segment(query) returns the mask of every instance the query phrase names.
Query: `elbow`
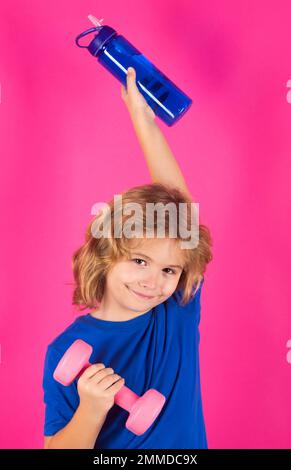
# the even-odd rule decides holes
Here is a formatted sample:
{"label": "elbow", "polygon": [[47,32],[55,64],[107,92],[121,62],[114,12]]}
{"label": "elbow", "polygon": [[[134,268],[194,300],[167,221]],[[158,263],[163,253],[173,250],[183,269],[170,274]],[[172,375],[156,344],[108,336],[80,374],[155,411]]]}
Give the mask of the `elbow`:
{"label": "elbow", "polygon": [[47,449],[53,448],[51,446],[51,442],[53,438],[53,436],[49,436],[51,437],[45,437],[44,442],[44,447],[42,448]]}

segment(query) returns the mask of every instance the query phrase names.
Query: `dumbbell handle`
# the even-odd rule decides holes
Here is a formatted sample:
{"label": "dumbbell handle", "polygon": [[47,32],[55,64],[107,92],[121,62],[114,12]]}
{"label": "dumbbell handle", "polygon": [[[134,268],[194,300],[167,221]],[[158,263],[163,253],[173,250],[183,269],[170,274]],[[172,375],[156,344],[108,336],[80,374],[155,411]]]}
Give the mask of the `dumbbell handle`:
{"label": "dumbbell handle", "polygon": [[[131,409],[133,405],[140,397],[129,388],[127,386],[123,385],[119,391],[115,394],[114,399],[115,404],[116,404],[127,411],[130,412]],[[93,364],[89,362],[84,365],[82,369],[78,375],[77,378],[81,375],[82,375],[85,370]]]}
{"label": "dumbbell handle", "polygon": [[129,412],[130,412],[133,405],[140,397],[129,388],[127,386],[123,385],[121,389],[115,394],[114,399],[115,404],[116,404]]}

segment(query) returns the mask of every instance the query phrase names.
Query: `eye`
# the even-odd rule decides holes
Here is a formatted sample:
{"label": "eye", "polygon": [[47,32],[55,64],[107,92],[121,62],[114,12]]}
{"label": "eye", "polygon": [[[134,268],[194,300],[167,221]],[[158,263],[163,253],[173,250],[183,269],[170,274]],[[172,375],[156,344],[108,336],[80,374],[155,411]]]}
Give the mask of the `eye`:
{"label": "eye", "polygon": [[171,273],[166,273],[169,274],[175,275],[176,273],[176,271],[171,269],[172,268],[164,268],[169,270],[173,272]]}
{"label": "eye", "polygon": [[[165,270],[170,270],[171,272],[172,273],[167,272],[166,274],[176,275],[174,274],[178,273],[174,270],[170,268],[165,268]],[[139,261],[147,263],[146,262],[146,261],[142,259],[138,258],[135,258],[131,260],[134,262]],[[139,263],[135,263],[137,264],[141,266],[143,266]]]}
{"label": "eye", "polygon": [[[131,260],[135,262],[136,261],[142,261],[147,262],[144,260],[139,258],[135,258]],[[137,263],[135,263],[139,265],[141,264]]]}

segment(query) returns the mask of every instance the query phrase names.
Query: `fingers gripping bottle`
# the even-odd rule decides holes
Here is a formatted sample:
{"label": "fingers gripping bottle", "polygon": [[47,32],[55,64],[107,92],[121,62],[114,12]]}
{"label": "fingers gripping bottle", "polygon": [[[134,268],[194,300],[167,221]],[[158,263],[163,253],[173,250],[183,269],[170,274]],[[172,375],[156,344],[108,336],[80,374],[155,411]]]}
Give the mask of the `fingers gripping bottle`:
{"label": "fingers gripping bottle", "polygon": [[[98,20],[90,14],[89,19],[95,24],[95,27],[85,31],[77,36],[76,43],[78,47],[86,48],[99,62],[104,67],[126,87],[126,78],[128,66],[132,66],[136,71],[136,84],[139,90],[147,102],[154,112],[166,125],[171,126],[175,123],[182,117],[192,104],[192,100],[169,79],[123,36],[118,34],[112,27],[100,24],[102,20]],[[79,40],[90,33],[96,33],[88,46],[81,45]]]}

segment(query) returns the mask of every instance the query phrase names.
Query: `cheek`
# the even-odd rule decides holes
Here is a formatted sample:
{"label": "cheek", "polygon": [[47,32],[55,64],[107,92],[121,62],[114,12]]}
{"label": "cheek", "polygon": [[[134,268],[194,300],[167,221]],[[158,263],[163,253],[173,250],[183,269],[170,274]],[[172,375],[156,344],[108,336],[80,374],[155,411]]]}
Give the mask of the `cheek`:
{"label": "cheek", "polygon": [[167,298],[171,296],[176,289],[178,283],[177,278],[173,279],[163,279],[161,285],[161,287],[162,297]]}
{"label": "cheek", "polygon": [[122,271],[121,269],[119,273],[119,278],[120,282],[124,284],[131,283],[135,282],[141,278],[141,273],[135,267],[130,264],[129,264],[126,266],[122,267]]}
{"label": "cheek", "polygon": [[175,285],[171,285],[171,286],[168,285],[164,287],[163,291],[163,295],[166,297],[170,297],[172,295],[176,288],[176,283]]}

